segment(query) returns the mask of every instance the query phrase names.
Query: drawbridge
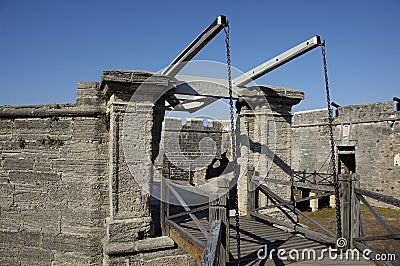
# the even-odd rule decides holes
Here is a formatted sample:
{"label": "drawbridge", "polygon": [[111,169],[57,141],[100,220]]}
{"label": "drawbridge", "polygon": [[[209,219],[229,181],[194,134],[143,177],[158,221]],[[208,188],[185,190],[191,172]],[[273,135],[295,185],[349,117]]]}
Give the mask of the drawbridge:
{"label": "drawbridge", "polygon": [[[359,203],[365,201],[364,196],[385,201],[400,207],[400,202],[396,199],[370,193],[359,189],[355,177],[339,179],[334,168],[331,180],[323,177],[324,184],[308,180],[304,176],[300,179],[292,173],[286,180],[267,176],[259,176],[251,163],[246,168],[247,183],[238,184],[239,173],[236,153],[238,144],[234,111],[234,100],[250,107],[252,97],[246,93],[253,89],[245,87],[256,79],[317,47],[321,47],[323,55],[331,137],[330,141],[333,167],[335,164],[335,154],[332,129],[332,113],[327,76],[325,49],[319,36],[315,36],[239,76],[232,78],[230,59],[229,26],[225,16],[219,16],[160,74],[170,77],[176,84],[174,91],[166,97],[167,109],[172,110],[194,112],[221,98],[229,99],[230,111],[231,155],[230,162],[232,168],[227,178],[217,177],[211,185],[198,188],[173,182],[170,176],[163,176],[160,181],[160,222],[162,233],[173,239],[178,246],[193,256],[200,265],[282,265],[293,264],[306,265],[337,264],[339,255],[340,264],[357,265],[369,265],[375,253],[371,252],[368,256],[360,255],[356,261],[341,258],[348,250],[361,252],[368,247],[367,242],[374,238],[363,235],[359,221]],[[221,30],[225,30],[227,58],[227,80],[202,77],[178,76],[179,71]],[[328,229],[311,219],[298,208],[297,203],[334,195],[336,202],[335,230]],[[321,194],[295,200],[294,189],[309,188],[320,190]],[[239,212],[238,201],[238,190],[246,190],[247,198],[245,215]],[[376,218],[387,229],[389,234],[379,237],[398,240],[399,236],[380,218]],[[273,189],[278,186],[290,190],[291,199],[286,199]],[[188,204],[194,198],[202,198],[201,204]],[[299,221],[299,217],[311,224],[312,229]],[[332,251],[337,256],[333,259],[326,255]],[[266,200],[260,201],[260,194]]]}

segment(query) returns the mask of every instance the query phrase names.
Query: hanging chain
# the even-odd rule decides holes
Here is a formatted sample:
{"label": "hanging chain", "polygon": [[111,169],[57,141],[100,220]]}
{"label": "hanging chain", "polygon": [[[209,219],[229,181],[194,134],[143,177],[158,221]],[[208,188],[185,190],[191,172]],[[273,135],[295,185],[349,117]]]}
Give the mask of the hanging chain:
{"label": "hanging chain", "polygon": [[[228,74],[229,100],[230,111],[231,139],[232,152],[233,170],[235,183],[237,184],[238,179],[237,167],[236,146],[236,137],[234,109],[233,99],[233,95],[231,69],[230,43],[230,38],[229,34],[230,30],[229,25],[226,25],[224,28],[226,39],[225,37],[226,46],[227,66]],[[240,247],[240,234],[239,227],[240,229],[238,202],[237,185],[236,186],[236,192],[234,196],[235,217],[235,221],[236,237],[237,247],[238,265],[240,265],[241,256]]]}
{"label": "hanging chain", "polygon": [[338,177],[336,171],[335,145],[334,139],[333,128],[333,119],[331,103],[330,97],[330,93],[328,79],[328,75],[326,57],[326,52],[325,41],[323,41],[322,46],[321,44],[324,69],[325,82],[327,101],[328,109],[329,123],[330,137],[331,153],[332,169],[335,193],[336,213],[337,238],[342,238],[341,216],[340,212],[341,208],[340,200],[339,199],[340,197]]}

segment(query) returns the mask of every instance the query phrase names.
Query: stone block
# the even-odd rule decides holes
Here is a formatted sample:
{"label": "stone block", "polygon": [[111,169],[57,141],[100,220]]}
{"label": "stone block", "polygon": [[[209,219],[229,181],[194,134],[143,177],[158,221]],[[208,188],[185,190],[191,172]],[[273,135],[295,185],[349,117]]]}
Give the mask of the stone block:
{"label": "stone block", "polygon": [[106,211],[100,208],[96,209],[84,209],[66,208],[62,210],[61,225],[61,232],[64,234],[76,235],[95,234],[100,234],[105,231],[104,224],[104,217],[106,217]]}
{"label": "stone block", "polygon": [[7,208],[12,206],[13,205],[13,201],[14,187],[12,184],[8,183],[0,183],[0,208]]}
{"label": "stone block", "polygon": [[150,229],[150,225],[152,220],[151,217],[142,217],[140,218],[129,219],[119,220],[107,220],[107,238],[109,242],[128,242],[142,239],[148,236]]}
{"label": "stone block", "polygon": [[120,266],[133,265],[137,266],[142,265],[182,265],[193,266],[198,264],[190,255],[186,254],[183,250],[179,249],[169,249],[165,250],[159,250],[152,252],[146,252],[134,254],[128,254],[124,256],[105,256],[104,261],[104,265],[111,266]]}
{"label": "stone block", "polygon": [[60,252],[55,252],[54,256],[54,260],[52,262],[51,266],[62,266],[83,265],[102,265],[102,261],[101,252],[100,254],[91,256],[87,255],[83,255],[79,253],[75,252],[66,252],[68,253]]}
{"label": "stone block", "polygon": [[6,208],[2,207],[0,213],[0,231],[15,232],[19,231],[20,230],[21,220],[21,216],[20,212],[17,208],[11,207],[13,208]]}
{"label": "stone block", "polygon": [[35,187],[35,185],[20,184],[16,184],[15,186],[14,199],[14,205],[20,208],[25,209],[42,209],[46,208],[46,192],[45,187]]}
{"label": "stone block", "polygon": [[60,230],[61,211],[57,210],[47,210],[49,209],[41,210],[37,210],[34,209],[30,210],[21,210],[20,212],[21,222],[20,220],[21,226],[21,230],[32,232],[39,232],[51,234],[56,234],[60,233],[61,229]]}
{"label": "stone block", "polygon": [[4,164],[3,167],[6,170],[33,170],[34,160],[35,159],[29,158],[5,158]]}
{"label": "stone block", "polygon": [[9,243],[3,242],[3,239],[0,238],[0,265],[5,266],[11,266],[20,265],[19,248],[10,246]]}
{"label": "stone block", "polygon": [[14,120],[14,122],[13,133],[26,134],[44,134],[49,132],[49,127],[51,119],[52,118],[19,118]]}
{"label": "stone block", "polygon": [[61,180],[60,174],[56,172],[33,171],[23,171],[25,170],[17,171],[13,171],[13,170],[9,172],[9,178],[11,183],[16,184],[21,184],[32,185],[36,187],[41,186],[48,185],[46,184],[60,182]]}
{"label": "stone block", "polygon": [[77,87],[77,96],[76,103],[78,106],[81,105],[99,105],[101,102],[101,94],[99,91],[99,83],[97,82],[78,82]]}
{"label": "stone block", "polygon": [[29,247],[35,247],[39,248],[41,244],[41,235],[40,233],[32,232],[14,232],[0,231],[0,245],[6,245],[11,248],[16,247],[22,249],[20,248]]}
{"label": "stone block", "polygon": [[56,235],[49,235],[45,234],[42,239],[42,247],[45,249],[56,251],[64,253],[76,253],[81,256],[90,255],[94,255],[101,254],[102,250],[100,238],[87,235],[84,236],[60,234]]}
{"label": "stone block", "polygon": [[52,262],[54,258],[54,252],[40,248],[26,247],[25,247],[21,249],[20,250],[18,254],[20,259],[21,265],[20,263],[21,266],[42,265],[50,265]]}

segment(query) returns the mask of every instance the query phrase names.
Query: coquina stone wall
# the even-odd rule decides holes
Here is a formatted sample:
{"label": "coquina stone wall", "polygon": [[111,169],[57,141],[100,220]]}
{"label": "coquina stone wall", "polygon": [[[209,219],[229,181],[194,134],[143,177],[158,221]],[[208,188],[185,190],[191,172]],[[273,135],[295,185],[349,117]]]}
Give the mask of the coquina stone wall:
{"label": "coquina stone wall", "polygon": [[193,179],[195,175],[205,175],[205,171],[208,165],[212,162],[213,158],[220,157],[222,153],[227,152],[227,156],[231,161],[231,142],[229,130],[230,126],[230,121],[208,120],[206,125],[204,119],[189,118],[183,123],[181,118],[168,117],[164,119],[160,150],[160,155],[157,160],[156,165],[157,169],[163,169],[169,171],[170,178],[189,181],[189,169]]}
{"label": "coquina stone wall", "polygon": [[[104,71],[101,82],[86,82],[78,83],[76,104],[0,107],[0,265],[165,265],[169,264],[188,265],[194,262],[189,256],[177,247],[169,237],[155,237],[152,230],[153,222],[150,215],[148,188],[152,175],[152,164],[157,156],[164,110],[160,104],[145,96],[134,102],[129,102],[140,84],[144,83],[156,90],[168,89],[168,78],[161,77],[147,82],[152,73],[136,71]],[[130,123],[124,125],[126,118]]]}
{"label": "coquina stone wall", "polygon": [[[400,194],[400,165],[399,161],[400,153],[400,112],[395,111],[392,101],[367,104],[339,107],[337,115],[334,119],[334,135],[337,163],[339,159],[337,153],[354,153],[355,163],[355,173],[359,175],[361,187],[370,190],[398,198]],[[329,133],[327,109],[295,113],[292,128],[292,168],[297,171],[318,172],[326,172],[331,171]]]}
{"label": "coquina stone wall", "polygon": [[[154,233],[157,225],[150,211],[150,198],[156,165],[164,165],[163,136],[162,130],[165,110],[165,97],[173,86],[167,77],[143,71],[104,71],[100,82],[86,82],[78,83],[76,104],[11,107],[0,107],[0,265],[193,265],[193,259],[176,246],[168,236],[157,237]],[[241,171],[246,172],[245,166],[255,167],[255,175],[261,180],[265,177],[289,181],[291,164],[291,150],[312,139],[295,139],[307,127],[297,126],[291,131],[291,107],[303,100],[303,93],[290,89],[261,86],[259,94],[252,94],[252,88],[244,88],[238,93],[243,105],[238,104],[239,111],[236,126],[240,147],[238,154]],[[171,157],[184,155],[191,164],[195,158],[201,158],[199,164],[206,166],[213,157],[227,150],[229,159],[230,139],[222,121],[209,121],[206,127],[202,121],[190,120],[183,127],[181,121],[166,119],[164,132],[168,132],[172,124],[180,124],[179,135],[174,145],[179,143],[179,151]],[[239,182],[239,207],[242,214],[246,213],[247,180],[243,177]],[[287,199],[287,187],[275,185],[273,189]],[[399,132],[397,119],[392,126],[379,132]],[[263,103],[265,97],[271,105],[265,110]],[[394,154],[399,152],[397,138],[393,150]],[[291,132],[298,135],[291,139]],[[184,165],[186,160],[177,160]],[[176,174],[186,175],[185,171]],[[181,166],[175,164],[175,170]],[[202,148],[210,148],[205,152]]]}
{"label": "coquina stone wall", "polygon": [[[247,157],[248,162],[247,167],[254,167],[254,178],[265,184],[269,187],[276,193],[285,199],[290,200],[290,187],[277,184],[266,180],[266,178],[284,181],[289,181],[291,173],[291,133],[292,107],[300,102],[304,97],[303,92],[287,88],[272,86],[259,86],[256,91],[251,88],[246,88],[239,91],[240,96],[238,106],[240,110],[238,124],[240,150],[239,157]],[[247,188],[247,177],[239,179],[238,186],[242,188],[238,191],[239,201],[239,209],[242,214],[247,213],[247,190],[243,188]],[[260,206],[264,206],[267,202],[266,197],[260,193],[259,200]],[[244,155],[248,153],[248,157]]]}
{"label": "coquina stone wall", "polygon": [[9,107],[0,107],[0,265],[61,265],[67,262],[71,264],[102,264],[102,246],[101,241],[105,233],[104,219],[108,214],[108,144],[109,140],[107,116],[97,96],[99,83],[94,82],[78,84],[78,92],[77,104],[69,105],[52,105]]}

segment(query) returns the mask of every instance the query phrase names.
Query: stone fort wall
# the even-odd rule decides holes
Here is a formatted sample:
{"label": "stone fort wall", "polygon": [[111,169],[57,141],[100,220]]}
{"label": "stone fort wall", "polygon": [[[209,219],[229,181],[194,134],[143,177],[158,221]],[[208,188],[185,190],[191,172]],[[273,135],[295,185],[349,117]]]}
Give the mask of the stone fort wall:
{"label": "stone fort wall", "polygon": [[[148,208],[147,196],[141,192],[127,168],[121,142],[125,106],[123,101],[119,103],[122,93],[116,92],[111,96],[106,94],[107,86],[99,82],[78,82],[76,104],[21,106],[14,107],[8,106],[0,107],[0,265],[126,265],[130,263],[144,265],[164,265],[168,264],[187,265],[193,262],[189,255],[178,249],[172,240],[167,237],[154,237],[151,232],[152,223]],[[136,106],[138,111],[131,114],[137,123],[131,125],[132,129],[138,131],[148,119],[139,111],[154,107],[152,105]],[[148,157],[138,154],[137,163],[142,164]],[[134,82],[122,80],[118,75],[118,86]],[[144,73],[129,72],[130,78],[144,75]],[[150,149],[148,158],[149,162],[155,153]],[[149,124],[149,131],[157,131],[157,128]],[[106,80],[108,72],[104,73],[101,81]],[[158,120],[164,116],[156,116]]]}
{"label": "stone fort wall", "polygon": [[157,169],[164,169],[168,171],[171,178],[181,180],[185,180],[189,181],[189,171],[192,179],[196,174],[205,174],[205,170],[211,162],[213,158],[218,157],[225,151],[229,159],[231,156],[231,143],[229,129],[230,121],[220,120],[210,120],[206,121],[202,119],[190,118],[183,122],[181,118],[171,117],[166,117],[163,123],[163,128],[160,146],[160,153],[157,159],[156,164]]}
{"label": "stone fort wall", "polygon": [[108,170],[108,132],[105,111],[96,95],[98,91],[98,83],[78,83],[78,95],[77,104],[65,105],[49,105],[14,107],[0,107],[0,265],[59,265],[68,262],[72,264],[100,264],[102,259],[102,248],[101,241],[105,232],[104,219],[108,214],[107,174]]}
{"label": "stone fort wall", "polygon": [[[368,104],[338,107],[338,114],[334,119],[334,136],[337,150],[344,153],[354,151],[355,163],[355,173],[359,175],[361,187],[370,190],[398,198],[400,194],[400,165],[399,161],[400,147],[400,112],[395,111],[392,101]],[[292,128],[292,168],[297,171],[318,172],[326,172],[331,169],[330,160],[329,128],[326,109],[295,113]]]}

